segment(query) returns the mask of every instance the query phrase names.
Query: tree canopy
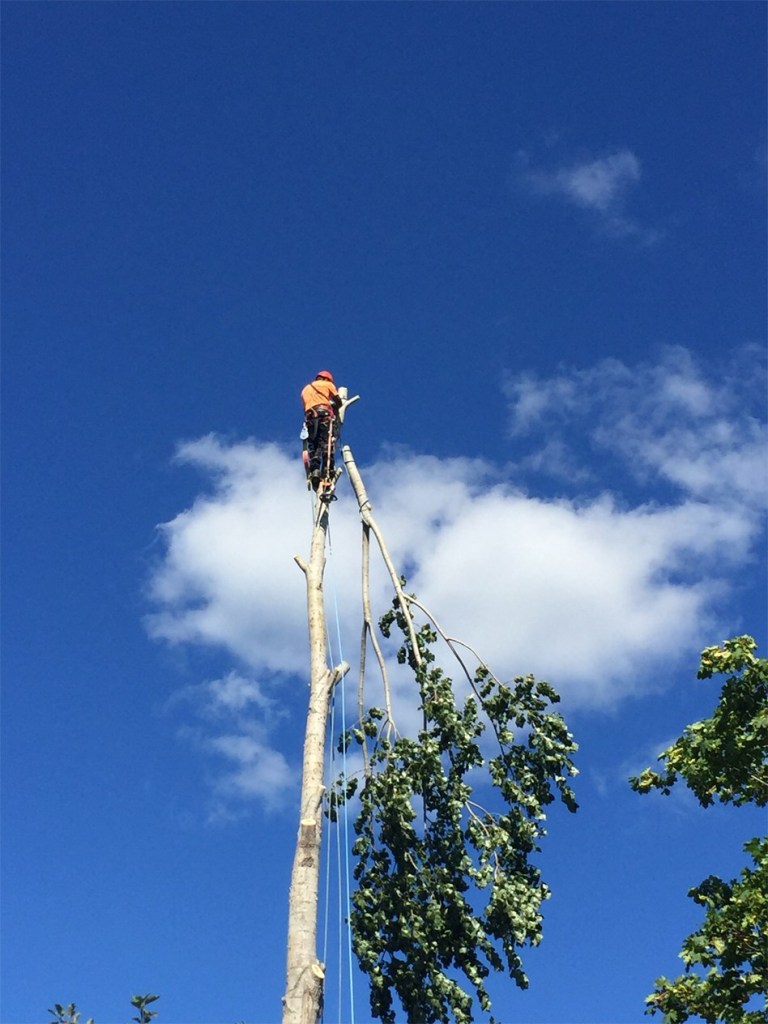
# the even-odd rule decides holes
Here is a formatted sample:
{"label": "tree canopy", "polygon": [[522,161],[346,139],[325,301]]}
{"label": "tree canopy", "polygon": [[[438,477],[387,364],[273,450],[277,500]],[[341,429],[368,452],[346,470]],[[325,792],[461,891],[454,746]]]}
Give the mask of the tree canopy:
{"label": "tree canopy", "polygon": [[[768,1006],[756,1007],[757,998],[768,995],[768,837],[754,837],[744,845],[752,863],[743,869],[739,878],[727,882],[713,874],[689,891],[689,897],[706,909],[702,926],[685,940],[680,954],[686,973],[674,979],[657,978],[654,992],[646,998],[649,1013],[661,1012],[667,1024],[682,1024],[695,1016],[710,1024],[755,1024],[768,1021]],[[756,641],[745,635],[703,650],[697,678],[709,679],[716,674],[728,675],[712,717],[688,726],[681,737],[659,756],[664,768],[660,771],[648,768],[630,780],[631,787],[642,794],[658,788],[666,796],[681,778],[704,808],[717,802],[764,807],[768,801],[768,659],[756,657]]]}
{"label": "tree canopy", "polygon": [[[432,647],[438,635],[430,623],[416,630],[398,599],[380,624],[386,637],[396,624],[405,638],[397,656],[415,672],[424,724],[415,739],[394,735],[385,711],[373,707],[341,741],[373,746],[366,756],[355,842],[357,889],[352,898],[351,926],[355,953],[370,982],[371,1012],[386,1024],[395,1022],[395,994],[410,1021],[466,1024],[472,1020],[472,988],[485,1012],[491,1008],[485,980],[492,970],[506,970],[520,988],[528,987],[520,950],[541,940],[541,903],[551,895],[532,859],[545,832],[546,807],[559,797],[571,812],[578,807],[568,780],[578,773],[571,758],[577,747],[561,716],[551,709],[560,699],[550,685],[528,676],[503,684],[482,664],[469,677],[469,695],[459,703],[451,680],[436,663]],[[355,780],[332,795],[332,804],[348,797],[356,787]]]}

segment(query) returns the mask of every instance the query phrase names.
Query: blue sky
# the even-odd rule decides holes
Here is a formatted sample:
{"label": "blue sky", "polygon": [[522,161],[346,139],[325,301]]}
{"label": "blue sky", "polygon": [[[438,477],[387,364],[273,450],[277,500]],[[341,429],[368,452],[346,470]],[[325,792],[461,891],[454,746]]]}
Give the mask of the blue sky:
{"label": "blue sky", "polygon": [[[639,1024],[654,977],[678,972],[677,950],[699,917],[685,892],[709,873],[736,874],[743,840],[765,827],[764,815],[633,794],[624,781],[714,703],[715,686],[694,680],[701,648],[746,631],[765,649],[766,6],[754,3],[447,4],[44,3],[3,5],[3,949],[2,1024],[37,1024],[53,1001],[74,1001],[100,1024],[128,1020],[132,992],[159,991],[162,1024],[277,1021],[283,987],[288,882],[296,832],[298,771],[307,691],[303,579],[292,558],[308,551],[311,515],[299,456],[300,387],[322,367],[361,397],[344,427],[395,560],[447,630],[475,646],[502,678],[533,671],[554,683],[579,744],[578,815],[554,812],[540,867],[554,894],[545,909],[544,944],[528,956],[529,991],[494,980],[494,1012],[509,1024]],[[359,641],[359,525],[346,480],[332,509],[332,590],[344,655],[352,661]],[[350,1020],[348,1003],[329,980],[327,1020]],[[395,682],[403,722],[415,711],[405,681]],[[354,1016],[366,1020],[367,996],[357,979]],[[377,611],[389,602],[384,580],[375,578]]]}

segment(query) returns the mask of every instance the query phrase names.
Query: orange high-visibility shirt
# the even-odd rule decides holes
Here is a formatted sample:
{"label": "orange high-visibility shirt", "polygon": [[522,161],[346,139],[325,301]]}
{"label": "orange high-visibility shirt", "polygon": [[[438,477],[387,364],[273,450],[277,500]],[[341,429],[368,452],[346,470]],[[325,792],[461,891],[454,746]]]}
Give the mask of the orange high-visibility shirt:
{"label": "orange high-visibility shirt", "polygon": [[339,401],[338,392],[334,384],[326,379],[321,378],[313,381],[304,387],[301,393],[305,413],[314,406],[322,405],[334,409],[338,407]]}

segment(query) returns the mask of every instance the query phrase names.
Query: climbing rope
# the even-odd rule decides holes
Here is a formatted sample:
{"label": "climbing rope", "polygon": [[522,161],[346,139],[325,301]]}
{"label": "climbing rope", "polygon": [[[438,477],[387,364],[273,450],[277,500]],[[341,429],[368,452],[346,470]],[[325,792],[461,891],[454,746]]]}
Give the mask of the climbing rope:
{"label": "climbing rope", "polygon": [[[332,839],[333,831],[326,826],[323,831],[323,843],[325,862],[325,888],[324,901],[322,962],[327,965],[328,938],[330,897],[330,868],[332,856]],[[328,727],[326,741],[327,758],[326,773],[326,780],[332,779],[334,760],[333,738],[335,731],[335,693],[331,699],[331,705],[328,718]]]}
{"label": "climbing rope", "polygon": [[[342,1016],[343,965],[346,960],[349,976],[349,990],[350,1024],[355,1024],[351,922],[351,873],[348,810],[346,800],[336,813],[342,815],[336,825],[342,829],[336,847],[338,906],[339,1024]],[[336,730],[335,690],[340,687],[340,729],[342,736],[347,732],[345,678],[343,674],[340,683],[334,688],[329,716],[328,758],[328,790],[335,778]],[[330,669],[344,660],[336,582],[334,570],[330,525],[328,525],[327,532],[328,560],[338,652],[338,659],[334,657],[332,637],[327,636]],[[326,878],[326,932],[325,949],[327,949],[327,926],[330,883],[331,840],[329,835],[327,845]],[[348,780],[346,744],[342,744],[342,788],[346,792]],[[346,931],[346,957],[343,950],[343,936]],[[344,849],[342,871],[342,840]]]}

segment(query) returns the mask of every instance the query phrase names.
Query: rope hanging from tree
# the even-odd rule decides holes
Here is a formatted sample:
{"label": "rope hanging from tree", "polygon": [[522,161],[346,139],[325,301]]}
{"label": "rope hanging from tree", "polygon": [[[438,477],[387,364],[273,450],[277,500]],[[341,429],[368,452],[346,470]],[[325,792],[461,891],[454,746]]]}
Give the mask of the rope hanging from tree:
{"label": "rope hanging from tree", "polygon": [[[345,960],[348,967],[348,987],[350,1024],[355,1022],[352,939],[350,922],[351,916],[351,875],[348,809],[345,801],[342,811],[341,832],[336,842],[338,961],[338,1008],[340,1024],[343,1010],[343,968]],[[334,642],[331,636],[327,637],[329,670],[334,664],[344,662],[338,599],[333,561],[333,550],[329,526],[327,532],[328,565],[333,599],[333,609],[338,652],[334,653]],[[328,751],[328,763],[325,792],[329,792],[339,774],[336,764],[337,741],[336,708],[336,686],[332,694],[329,718]],[[324,826],[326,842],[326,881],[323,960],[327,963],[330,908],[330,874],[333,855],[331,821],[327,816]],[[340,683],[340,735],[345,735],[347,730],[345,685],[343,676]],[[342,747],[341,775],[345,788],[348,780],[346,743]],[[341,947],[346,933],[346,951]]]}

